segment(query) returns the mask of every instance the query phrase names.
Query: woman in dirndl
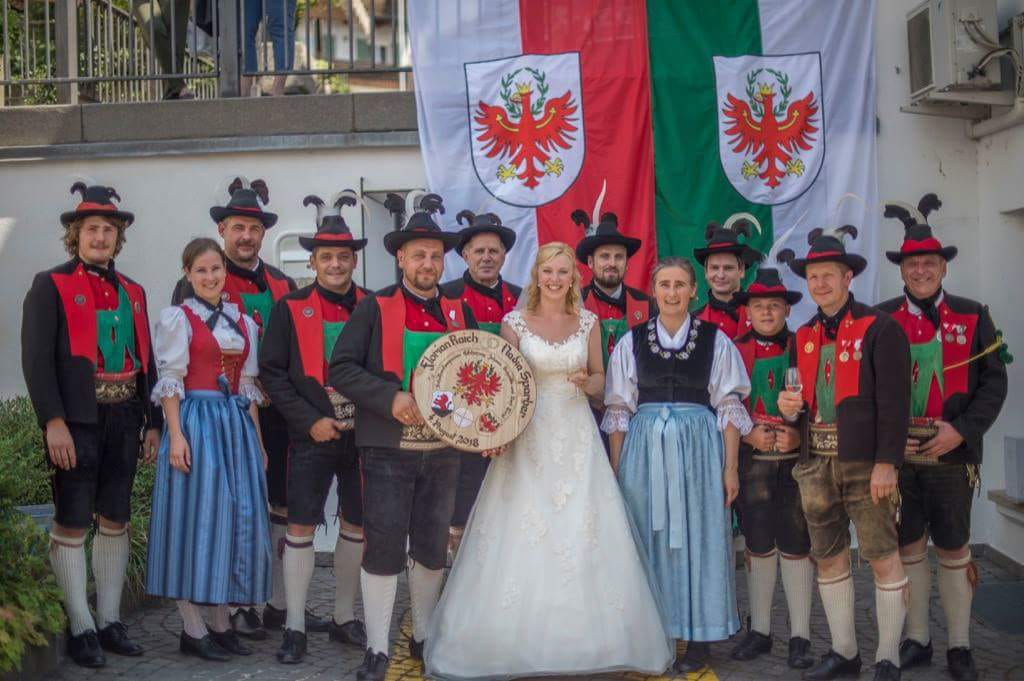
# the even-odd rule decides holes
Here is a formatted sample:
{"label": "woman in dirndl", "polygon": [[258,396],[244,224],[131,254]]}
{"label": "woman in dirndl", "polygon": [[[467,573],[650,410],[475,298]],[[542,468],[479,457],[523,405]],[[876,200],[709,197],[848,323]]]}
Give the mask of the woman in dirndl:
{"label": "woman in dirndl", "polygon": [[611,458],[654,582],[658,585],[669,636],[687,642],[685,654],[674,663],[677,671],[684,673],[703,669],[710,655],[709,641],[725,640],[740,628],[736,606],[730,506],[738,494],[738,452],[741,433],[748,432],[752,424],[741,401],[750,391],[749,379],[739,352],[724,333],[688,313],[688,306],[697,291],[693,266],[687,259],[673,257],[661,259],[652,272],[652,288],[660,314],[635,328],[617,342],[608,366],[602,429],[609,433]]}
{"label": "woman in dirndl", "polygon": [[220,299],[226,275],[226,259],[219,245],[211,239],[195,239],[186,246],[182,256],[184,272],[195,293],[180,305],[163,310],[156,327],[154,346],[160,377],[151,397],[165,409],[165,424],[157,461],[149,536],[146,593],[176,600],[183,620],[180,652],[213,661],[223,661],[253,652],[240,642],[229,623],[228,605],[247,605],[265,602],[271,594],[271,561],[264,456],[257,425],[256,404],[263,396],[254,382],[257,372],[257,325],[235,305]]}

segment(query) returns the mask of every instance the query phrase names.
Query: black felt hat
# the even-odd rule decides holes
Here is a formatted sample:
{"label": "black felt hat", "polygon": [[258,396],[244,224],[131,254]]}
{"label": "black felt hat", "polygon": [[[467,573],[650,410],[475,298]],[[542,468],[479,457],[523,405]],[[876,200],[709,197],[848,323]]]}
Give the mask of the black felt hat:
{"label": "black felt hat", "polygon": [[847,253],[844,242],[845,237],[856,238],[858,234],[857,228],[851,225],[845,225],[838,228],[827,231],[821,228],[815,228],[808,233],[808,241],[810,248],[805,258],[797,258],[791,249],[784,249],[779,255],[780,260],[787,263],[792,271],[802,278],[806,278],[806,265],[823,262],[837,262],[847,265],[853,272],[854,276],[859,275],[867,267],[867,259],[855,253]]}
{"label": "black felt hat", "polygon": [[418,239],[436,239],[442,242],[444,251],[448,252],[460,242],[460,234],[442,230],[433,217],[435,213],[444,214],[443,198],[437,194],[417,192],[409,192],[404,203],[397,195],[389,195],[385,206],[396,216],[410,214],[402,228],[390,232],[383,237],[384,248],[392,255],[396,255],[398,250],[407,242]]}
{"label": "black felt hat", "polygon": [[515,244],[517,236],[513,229],[503,226],[499,216],[493,213],[486,213],[476,214],[469,210],[461,210],[456,217],[456,221],[461,225],[464,219],[469,225],[458,232],[460,239],[455,249],[460,253],[474,236],[484,233],[492,233],[498,236],[506,251],[510,251]]}
{"label": "black felt hat", "polygon": [[342,209],[347,206],[355,206],[362,203],[354,190],[348,189],[334,195],[331,199],[330,207],[331,212],[327,214],[327,209],[322,199],[315,195],[308,195],[303,200],[303,206],[315,205],[317,212],[317,232],[311,236],[299,236],[300,246],[309,251],[313,251],[316,247],[347,247],[355,251],[361,250],[368,243],[366,238],[356,239],[341,214]]}
{"label": "black felt hat", "polygon": [[748,213],[736,213],[728,218],[723,226],[715,222],[710,222],[706,225],[705,236],[707,244],[704,248],[694,249],[694,256],[703,267],[708,257],[713,254],[724,253],[733,254],[740,258],[746,268],[762,259],[762,254],[739,240],[741,235],[748,239],[751,235],[751,224],[760,232],[760,224],[754,216]]}
{"label": "black felt hat", "polygon": [[238,177],[228,186],[229,202],[224,206],[213,206],[209,212],[214,222],[219,223],[231,216],[253,217],[261,221],[265,229],[269,229],[275,225],[278,218],[276,214],[264,211],[262,205],[269,203],[269,191],[266,184],[261,178],[248,183],[242,177]]}
{"label": "black felt hat", "polygon": [[588,258],[597,248],[607,245],[620,245],[626,247],[627,257],[632,257],[640,248],[643,242],[639,239],[627,236],[619,231],[617,214],[610,212],[601,213],[598,224],[592,224],[590,215],[583,209],[576,209],[571,215],[571,219],[583,228],[585,236],[578,243],[576,249],[576,256],[581,263],[586,264]]}
{"label": "black felt hat", "polygon": [[733,298],[739,305],[747,305],[752,298],[783,298],[788,305],[794,305],[801,300],[804,295],[800,292],[786,289],[782,281],[778,269],[767,267],[758,267],[755,279],[745,291],[736,292]]}
{"label": "black felt hat", "polygon": [[923,196],[916,207],[897,201],[888,201],[885,205],[885,217],[900,219],[904,227],[904,240],[899,251],[886,251],[886,256],[892,263],[899,264],[906,257],[918,255],[938,254],[947,262],[956,257],[958,250],[956,246],[944,246],[933,234],[932,228],[927,221],[928,215],[943,205],[935,193],[928,193]]}
{"label": "black felt hat", "polygon": [[118,202],[122,199],[113,187],[103,186],[88,186],[84,183],[79,181],[74,183],[71,188],[71,193],[80,193],[81,200],[74,210],[62,213],[60,219],[65,228],[76,220],[90,216],[106,216],[124,221],[126,227],[131,225],[134,220],[134,214],[120,209],[114,203],[115,198]]}

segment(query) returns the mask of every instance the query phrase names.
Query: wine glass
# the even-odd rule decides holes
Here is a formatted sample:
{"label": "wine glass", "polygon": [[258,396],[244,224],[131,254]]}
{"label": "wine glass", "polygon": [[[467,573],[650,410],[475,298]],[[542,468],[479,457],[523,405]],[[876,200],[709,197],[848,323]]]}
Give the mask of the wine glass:
{"label": "wine glass", "polygon": [[798,367],[791,367],[787,368],[784,381],[787,391],[799,394],[802,390],[802,378]]}

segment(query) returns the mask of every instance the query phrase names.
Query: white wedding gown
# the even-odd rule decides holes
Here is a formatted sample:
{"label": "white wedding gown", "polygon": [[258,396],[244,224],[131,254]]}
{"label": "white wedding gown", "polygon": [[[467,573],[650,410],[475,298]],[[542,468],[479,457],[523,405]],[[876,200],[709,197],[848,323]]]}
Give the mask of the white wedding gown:
{"label": "white wedding gown", "polygon": [[661,673],[675,657],[629,525],[627,512],[586,397],[566,380],[569,372],[586,366],[589,332],[597,318],[584,309],[578,331],[561,343],[550,343],[529,332],[517,310],[504,318],[520,337],[520,349],[533,369],[538,388],[536,409],[532,421],[507,452],[491,462],[471,516],[456,560],[430,624],[425,653],[425,666],[430,677],[448,679],[492,679],[553,674],[581,674],[625,670]]}

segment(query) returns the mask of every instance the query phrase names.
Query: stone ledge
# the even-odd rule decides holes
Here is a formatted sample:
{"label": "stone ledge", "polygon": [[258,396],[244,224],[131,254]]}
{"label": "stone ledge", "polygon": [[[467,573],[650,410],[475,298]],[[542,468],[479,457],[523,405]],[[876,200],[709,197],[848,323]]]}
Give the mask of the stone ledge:
{"label": "stone ledge", "polygon": [[57,105],[55,106],[39,106],[0,108],[0,146],[14,146],[45,145],[82,142],[82,128],[81,107],[73,105]]}

